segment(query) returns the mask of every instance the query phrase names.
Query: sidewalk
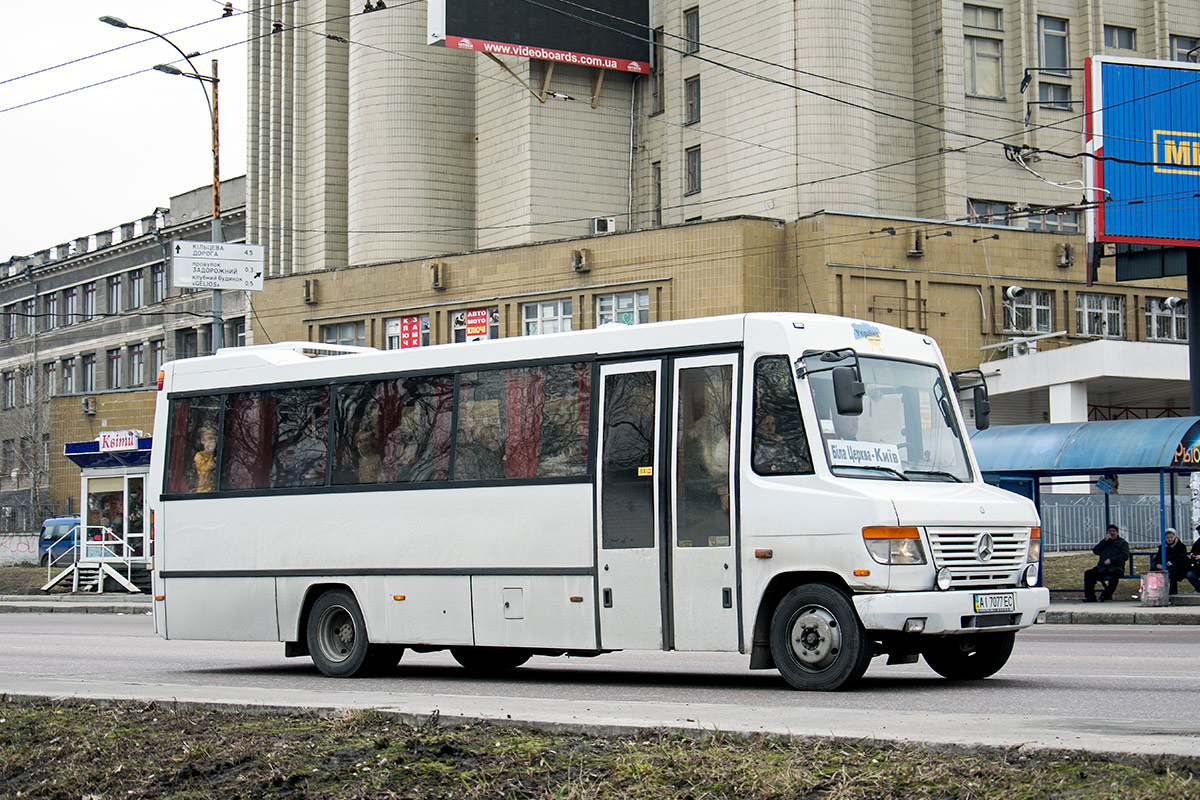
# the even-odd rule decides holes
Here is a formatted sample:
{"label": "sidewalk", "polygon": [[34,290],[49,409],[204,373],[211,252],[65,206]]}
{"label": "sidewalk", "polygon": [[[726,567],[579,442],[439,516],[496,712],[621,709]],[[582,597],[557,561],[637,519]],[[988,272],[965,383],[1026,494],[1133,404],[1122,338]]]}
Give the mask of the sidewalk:
{"label": "sidewalk", "polygon": [[103,614],[149,614],[151,610],[151,599],[149,595],[135,595],[111,592],[103,594],[65,594],[61,593],[41,595],[0,595],[0,613],[80,613]]}
{"label": "sidewalk", "polygon": [[[1052,599],[1050,608],[1046,613],[1045,622],[1051,624],[1121,624],[1200,625],[1200,596],[1188,594],[1171,607],[1142,607],[1138,601],[1115,601],[1104,603],[1086,603],[1076,599]],[[147,595],[134,595],[108,593],[100,594],[0,595],[0,613],[37,613],[150,614],[151,598]]]}

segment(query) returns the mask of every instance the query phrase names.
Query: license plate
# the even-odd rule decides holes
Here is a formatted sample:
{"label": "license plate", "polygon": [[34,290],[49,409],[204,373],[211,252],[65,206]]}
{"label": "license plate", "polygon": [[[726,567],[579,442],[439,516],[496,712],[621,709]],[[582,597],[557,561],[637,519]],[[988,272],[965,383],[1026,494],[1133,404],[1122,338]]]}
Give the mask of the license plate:
{"label": "license plate", "polygon": [[1001,613],[1010,613],[1015,612],[1015,593],[991,593],[987,594],[974,594],[974,608],[976,614]]}

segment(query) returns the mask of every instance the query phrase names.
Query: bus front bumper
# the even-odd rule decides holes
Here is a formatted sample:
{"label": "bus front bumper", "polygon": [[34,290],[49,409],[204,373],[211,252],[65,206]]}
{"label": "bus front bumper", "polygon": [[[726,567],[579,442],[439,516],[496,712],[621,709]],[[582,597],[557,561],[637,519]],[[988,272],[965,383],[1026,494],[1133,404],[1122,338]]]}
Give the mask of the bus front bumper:
{"label": "bus front bumper", "polygon": [[990,630],[997,631],[1016,630],[1033,625],[1050,604],[1049,589],[1039,587],[971,591],[967,590],[860,594],[853,597],[855,607],[864,627],[869,631],[889,631],[924,634],[951,634]]}

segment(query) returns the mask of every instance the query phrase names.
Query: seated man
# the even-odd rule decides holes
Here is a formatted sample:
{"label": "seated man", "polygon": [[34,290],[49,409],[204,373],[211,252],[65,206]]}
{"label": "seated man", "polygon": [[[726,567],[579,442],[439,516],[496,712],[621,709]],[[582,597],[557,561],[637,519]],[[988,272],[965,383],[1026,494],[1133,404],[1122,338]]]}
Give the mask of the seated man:
{"label": "seated man", "polygon": [[1120,578],[1124,573],[1124,565],[1130,554],[1128,543],[1120,537],[1118,527],[1114,524],[1108,524],[1106,535],[1092,550],[1098,557],[1097,565],[1084,573],[1084,602],[1096,602],[1095,587],[1097,580],[1104,585],[1104,590],[1100,598],[1101,602],[1111,600]]}
{"label": "seated man", "polygon": [[1164,565],[1161,553],[1156,553],[1151,557],[1151,570],[1167,570],[1169,577],[1169,594],[1178,594],[1178,581],[1185,576],[1188,570],[1188,561],[1187,551],[1183,543],[1178,538],[1174,528],[1167,528],[1164,534],[1166,560]]}

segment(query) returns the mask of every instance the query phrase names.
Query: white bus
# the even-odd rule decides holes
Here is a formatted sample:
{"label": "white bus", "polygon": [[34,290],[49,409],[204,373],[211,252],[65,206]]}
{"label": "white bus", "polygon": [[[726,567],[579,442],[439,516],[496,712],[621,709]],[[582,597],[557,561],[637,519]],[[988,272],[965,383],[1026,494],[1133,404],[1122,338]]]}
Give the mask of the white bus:
{"label": "white bus", "polygon": [[163,366],[151,464],[156,632],[169,639],[282,641],[287,656],[309,655],[322,674],[349,678],[396,667],[403,652],[447,649],[462,666],[481,671],[510,670],[534,655],[595,655],[623,648],[748,653],[751,669],[775,668],[796,689],[836,689],[860,679],[873,656],[887,654],[890,663],[926,662],[951,679],[984,679],[1005,665],[1018,630],[1033,624],[1050,600],[1038,581],[1040,523],[1030,501],[983,484],[940,350],[928,336],[863,321],[809,314],[750,314],[392,351],[294,343],[236,348]]}

